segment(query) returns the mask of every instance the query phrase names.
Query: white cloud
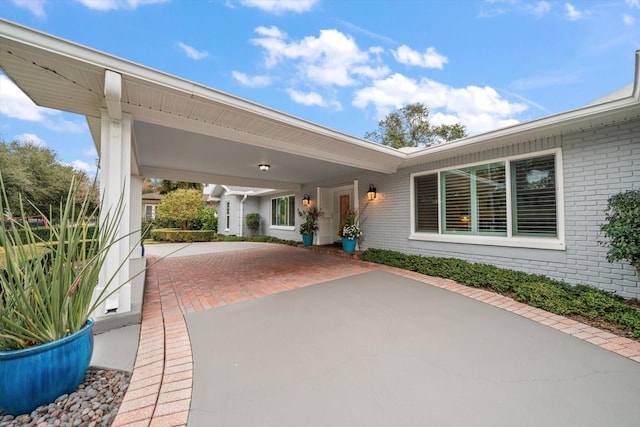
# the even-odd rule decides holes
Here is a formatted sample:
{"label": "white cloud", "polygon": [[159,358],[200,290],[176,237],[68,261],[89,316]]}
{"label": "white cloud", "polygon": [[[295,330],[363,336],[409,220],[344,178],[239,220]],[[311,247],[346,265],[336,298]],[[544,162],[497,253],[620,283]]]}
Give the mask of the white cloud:
{"label": "white cloud", "polygon": [[209,55],[208,52],[204,51],[199,51],[195,48],[184,43],[180,42],[176,43],[180,49],[187,54],[188,57],[195,60],[199,60],[205,58]]}
{"label": "white cloud", "polygon": [[470,134],[474,134],[487,131],[517,123],[515,116],[528,109],[525,104],[509,102],[501,97],[496,90],[490,87],[469,86],[462,88],[454,88],[427,78],[415,80],[400,74],[396,73],[383,80],[374,81],[373,85],[357,91],[353,102],[354,106],[365,109],[370,103],[375,108],[378,119],[382,119],[392,111],[396,110],[407,104],[419,102],[425,104],[432,112],[432,116],[435,124],[457,121],[465,125]]}
{"label": "white cloud", "polygon": [[151,5],[163,3],[170,1],[171,0],[75,0],[79,3],[90,9],[102,11],[106,11],[124,9],[134,10],[141,6]]}
{"label": "white cloud", "polygon": [[39,18],[46,18],[46,13],[44,7],[46,0],[10,0],[15,6],[29,10],[34,15]]}
{"label": "white cloud", "polygon": [[92,146],[89,148],[83,149],[81,152],[82,155],[88,157],[96,157],[98,156],[96,150],[94,146]]}
{"label": "white cloud", "polygon": [[319,0],[240,0],[240,3],[245,6],[258,8],[265,11],[276,14],[288,12],[301,13],[306,12],[311,10]]}
{"label": "white cloud", "polygon": [[582,12],[578,10],[570,3],[565,3],[565,6],[566,16],[569,20],[574,21],[581,19],[584,17],[584,12]]}
{"label": "white cloud", "polygon": [[38,147],[45,147],[46,145],[45,141],[43,140],[35,134],[29,133],[22,133],[24,134],[17,135],[15,139],[25,144],[28,143]]}
{"label": "white cloud", "polygon": [[435,47],[429,47],[423,54],[410,48],[406,45],[402,45],[396,51],[392,50],[394,58],[399,62],[403,64],[428,68],[435,68],[442,69],[444,65],[448,62],[448,58],[436,52]]}
{"label": "white cloud", "polygon": [[628,6],[633,7],[640,8],[640,0],[625,0],[625,2]]}
{"label": "white cloud", "polygon": [[232,71],[232,75],[238,82],[244,86],[251,87],[265,87],[271,85],[271,78],[268,76],[255,76],[251,77],[243,73],[236,71]]}
{"label": "white cloud", "polygon": [[356,76],[380,76],[388,73],[386,66],[375,64],[368,51],[361,51],[352,37],[334,29],[321,30],[318,37],[308,36],[298,41],[289,41],[287,35],[275,27],[258,27],[255,31],[263,37],[253,38],[252,43],[263,48],[265,57],[265,65],[269,68],[275,67],[284,60],[292,60],[301,78],[311,83],[326,86],[351,86],[357,83]]}
{"label": "white cloud", "polygon": [[540,1],[534,5],[527,5],[527,8],[530,13],[539,18],[545,15],[549,12],[551,8],[550,4],[546,1]]}
{"label": "white cloud", "polygon": [[83,171],[90,174],[96,172],[97,168],[98,167],[94,164],[90,164],[84,161],[80,160],[75,160],[68,164],[69,165],[78,170]]}
{"label": "white cloud", "polygon": [[86,130],[86,122],[76,122],[65,119],[64,115],[59,111],[41,107],[38,106],[8,78],[4,75],[0,74],[0,113],[11,118],[39,123],[48,128],[57,131],[64,131],[78,133]]}
{"label": "white cloud", "polygon": [[342,110],[342,105],[337,101],[328,101],[323,98],[319,93],[315,92],[303,92],[292,89],[287,89],[287,92],[292,100],[297,103],[308,106],[312,106],[331,107],[338,111]]}
{"label": "white cloud", "polygon": [[622,19],[623,23],[628,26],[633,26],[635,23],[635,18],[632,16],[628,14],[623,14]]}
{"label": "white cloud", "polygon": [[43,121],[47,110],[43,108],[36,106],[27,95],[23,92],[8,78],[4,75],[0,75],[0,113],[12,118],[30,121]]}

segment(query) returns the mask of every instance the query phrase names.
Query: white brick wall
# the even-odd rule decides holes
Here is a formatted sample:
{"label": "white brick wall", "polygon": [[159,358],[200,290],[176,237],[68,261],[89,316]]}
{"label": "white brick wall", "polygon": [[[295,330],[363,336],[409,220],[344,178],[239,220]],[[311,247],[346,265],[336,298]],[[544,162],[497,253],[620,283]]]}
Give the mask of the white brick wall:
{"label": "white brick wall", "polygon": [[[392,175],[369,172],[356,176],[338,177],[327,182],[311,183],[305,187],[330,186],[359,179],[360,208],[367,206],[366,191],[370,183],[377,187],[378,198],[365,208],[362,216],[364,233],[362,248],[374,247],[430,256],[454,257],[534,273],[542,274],[571,283],[583,283],[613,291],[622,296],[640,298],[640,285],[634,269],[626,263],[607,263],[606,258],[607,248],[599,244],[599,227],[603,220],[608,197],[625,190],[640,188],[640,120],[618,125],[535,141],[530,141],[403,169]],[[408,239],[410,232],[410,174],[435,169],[484,161],[558,147],[562,147],[564,186],[565,233],[566,250],[562,251],[418,241]],[[264,202],[261,213],[266,211]]]}

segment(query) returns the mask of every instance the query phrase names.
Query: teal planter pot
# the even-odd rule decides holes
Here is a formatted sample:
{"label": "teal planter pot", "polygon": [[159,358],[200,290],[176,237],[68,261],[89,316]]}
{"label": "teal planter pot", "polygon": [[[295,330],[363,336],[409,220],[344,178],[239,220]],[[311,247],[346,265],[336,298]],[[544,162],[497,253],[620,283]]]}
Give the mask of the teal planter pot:
{"label": "teal planter pot", "polygon": [[356,242],[357,244],[357,239],[352,239],[344,237],[342,239],[342,244],[344,252],[351,253],[355,252]]}
{"label": "teal planter pot", "polygon": [[6,414],[17,415],[29,413],[39,406],[54,402],[56,398],[63,394],[69,394],[76,390],[86,373],[91,359],[93,348],[93,320],[89,319],[82,329],[71,335],[56,341],[20,350],[0,351],[0,411]]}
{"label": "teal planter pot", "polygon": [[305,246],[311,246],[313,243],[314,234],[302,234],[302,239],[304,247]]}

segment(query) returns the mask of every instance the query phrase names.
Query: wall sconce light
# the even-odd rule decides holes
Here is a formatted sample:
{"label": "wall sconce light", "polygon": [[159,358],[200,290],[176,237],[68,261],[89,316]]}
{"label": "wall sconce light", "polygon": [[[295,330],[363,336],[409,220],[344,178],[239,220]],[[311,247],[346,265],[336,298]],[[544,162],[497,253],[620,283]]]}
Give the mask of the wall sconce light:
{"label": "wall sconce light", "polygon": [[310,196],[307,194],[305,194],[303,198],[303,206],[309,206],[311,202]]}
{"label": "wall sconce light", "polygon": [[369,201],[376,199],[376,188],[372,186],[374,185],[370,183],[367,195]]}
{"label": "wall sconce light", "polygon": [[460,222],[464,223],[465,224],[469,223],[470,219],[469,217],[469,213],[467,211],[463,211],[460,215]]}
{"label": "wall sconce light", "polygon": [[259,167],[260,171],[268,171],[270,169],[270,165],[268,164],[259,164]]}

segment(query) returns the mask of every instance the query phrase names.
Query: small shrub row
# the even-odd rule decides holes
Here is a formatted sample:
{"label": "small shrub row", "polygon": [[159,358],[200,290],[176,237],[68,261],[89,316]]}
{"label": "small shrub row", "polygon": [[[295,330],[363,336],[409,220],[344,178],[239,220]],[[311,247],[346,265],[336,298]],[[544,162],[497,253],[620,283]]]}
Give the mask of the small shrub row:
{"label": "small shrub row", "polygon": [[151,231],[152,238],[157,241],[172,242],[207,242],[215,240],[216,234],[214,230],[192,230],[170,229],[164,229],[156,229]]}
{"label": "small shrub row", "polygon": [[214,241],[224,241],[235,242],[242,241],[251,242],[274,243],[283,244],[291,246],[298,246],[302,242],[294,240],[288,240],[280,239],[276,237],[261,235],[250,237],[252,236],[245,236],[227,235],[217,234]]}
{"label": "small shrub row", "polygon": [[571,317],[575,316],[596,321],[601,320],[614,325],[623,330],[627,330],[633,338],[640,340],[640,311],[625,302],[625,300],[609,292],[584,285],[572,286],[564,282],[554,280],[545,276],[515,271],[497,267],[492,265],[468,262],[461,259],[429,257],[405,254],[394,251],[378,249],[367,249],[362,256],[363,260],[405,269],[427,275],[450,279],[469,286],[488,289],[511,296],[517,301],[558,314]]}

